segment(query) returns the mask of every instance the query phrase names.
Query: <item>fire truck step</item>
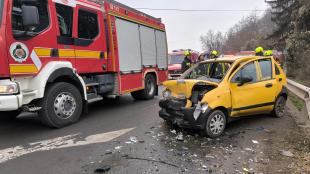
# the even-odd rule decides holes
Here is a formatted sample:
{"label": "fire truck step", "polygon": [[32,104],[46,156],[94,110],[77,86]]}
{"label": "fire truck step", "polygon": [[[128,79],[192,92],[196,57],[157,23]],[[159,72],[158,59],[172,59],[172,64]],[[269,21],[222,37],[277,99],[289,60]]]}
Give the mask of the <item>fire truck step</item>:
{"label": "fire truck step", "polygon": [[88,103],[92,103],[98,101],[103,100],[103,97],[94,93],[89,93],[91,94],[87,94],[87,101]]}
{"label": "fire truck step", "polygon": [[94,86],[98,86],[100,84],[98,83],[89,83],[85,84],[86,86],[87,87]]}

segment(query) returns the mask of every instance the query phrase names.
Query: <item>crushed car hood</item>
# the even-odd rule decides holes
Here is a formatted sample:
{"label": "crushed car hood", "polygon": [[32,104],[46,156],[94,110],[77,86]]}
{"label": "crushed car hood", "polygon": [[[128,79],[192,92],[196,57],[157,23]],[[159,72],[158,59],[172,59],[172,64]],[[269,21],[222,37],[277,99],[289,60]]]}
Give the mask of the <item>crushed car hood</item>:
{"label": "crushed car hood", "polygon": [[178,80],[172,80],[166,81],[162,84],[173,93],[171,94],[176,97],[180,95],[185,95],[187,99],[188,98],[192,95],[192,90],[195,85],[201,84],[206,85],[210,85],[216,87],[218,86],[218,84],[213,82],[203,80],[185,79],[180,79]]}

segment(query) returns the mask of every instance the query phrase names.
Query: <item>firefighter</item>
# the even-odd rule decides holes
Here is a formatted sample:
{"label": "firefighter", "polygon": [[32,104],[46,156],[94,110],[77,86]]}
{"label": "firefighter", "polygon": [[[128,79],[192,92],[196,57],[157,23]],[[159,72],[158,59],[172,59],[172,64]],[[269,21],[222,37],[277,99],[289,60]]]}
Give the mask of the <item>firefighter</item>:
{"label": "firefighter", "polygon": [[198,59],[197,63],[201,62],[205,60],[205,55],[206,57],[205,53],[201,53],[198,58]]}
{"label": "firefighter", "polygon": [[255,50],[255,56],[264,56],[264,51],[263,47],[257,47]]}
{"label": "firefighter", "polygon": [[219,52],[215,50],[213,50],[212,52],[211,50],[210,59],[214,59],[219,57]]}
{"label": "firefighter", "polygon": [[181,66],[182,73],[183,73],[190,68],[192,63],[191,58],[191,52],[188,50],[187,49],[184,53],[185,56],[183,61],[182,64],[182,68]]}
{"label": "firefighter", "polygon": [[267,50],[266,52],[265,50],[264,56],[273,56],[273,51],[271,50]]}

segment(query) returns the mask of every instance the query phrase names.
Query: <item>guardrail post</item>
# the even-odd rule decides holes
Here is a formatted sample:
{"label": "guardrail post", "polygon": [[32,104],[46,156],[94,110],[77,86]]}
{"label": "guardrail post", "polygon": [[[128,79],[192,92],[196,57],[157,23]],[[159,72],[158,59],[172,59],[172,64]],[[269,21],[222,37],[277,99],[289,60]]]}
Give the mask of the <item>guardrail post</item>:
{"label": "guardrail post", "polygon": [[310,89],[308,89],[308,98],[306,98],[305,102],[308,114],[310,120]]}

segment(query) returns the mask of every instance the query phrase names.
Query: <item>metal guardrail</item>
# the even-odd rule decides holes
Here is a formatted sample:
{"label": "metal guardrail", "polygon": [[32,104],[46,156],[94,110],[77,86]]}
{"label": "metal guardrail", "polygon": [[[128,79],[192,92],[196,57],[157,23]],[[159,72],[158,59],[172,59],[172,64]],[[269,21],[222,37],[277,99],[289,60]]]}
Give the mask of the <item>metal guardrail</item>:
{"label": "metal guardrail", "polygon": [[306,106],[309,119],[310,119],[310,88],[301,84],[298,83],[289,79],[287,79],[287,88],[293,93],[305,101]]}

